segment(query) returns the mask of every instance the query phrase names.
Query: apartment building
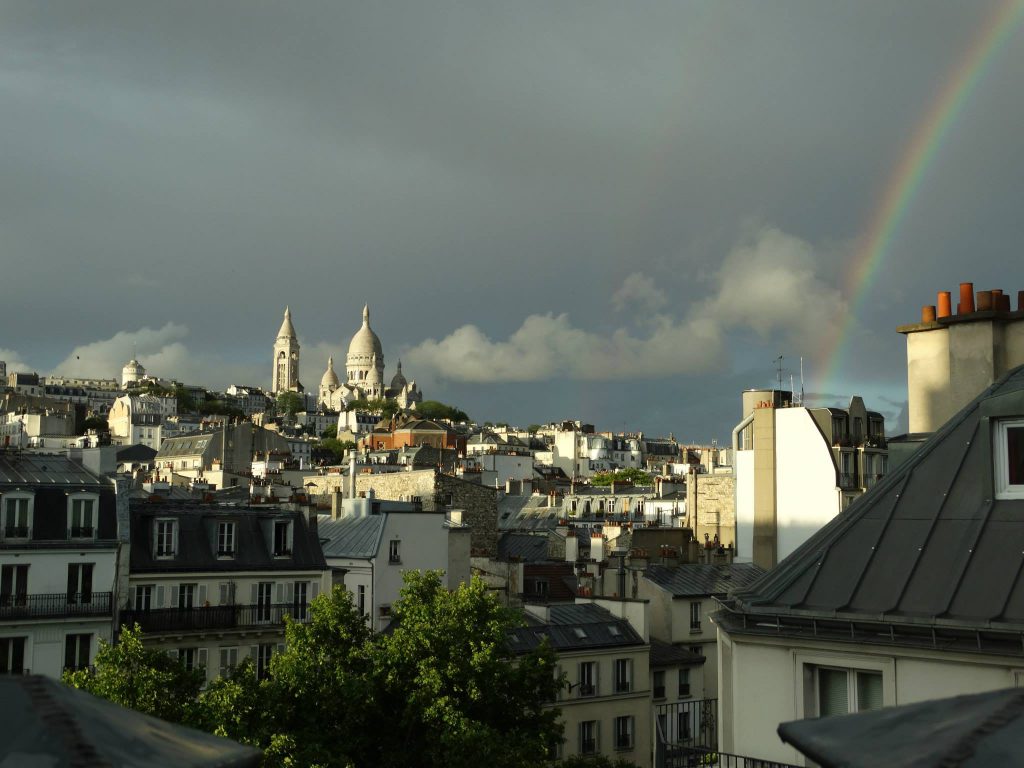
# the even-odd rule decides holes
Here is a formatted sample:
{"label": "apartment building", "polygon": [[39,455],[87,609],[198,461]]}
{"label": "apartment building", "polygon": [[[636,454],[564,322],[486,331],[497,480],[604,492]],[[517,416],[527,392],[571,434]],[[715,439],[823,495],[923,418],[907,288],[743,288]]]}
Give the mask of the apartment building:
{"label": "apartment building", "polygon": [[110,640],[118,564],[118,518],[114,487],[64,456],[0,451],[0,653],[0,673],[36,673],[58,678],[64,670],[84,667],[92,663],[100,639]]}
{"label": "apartment building", "polygon": [[178,655],[190,667],[205,666],[209,680],[224,675],[244,657],[251,657],[261,675],[269,668],[270,657],[283,645],[285,616],[304,622],[309,619],[309,602],[330,585],[329,573],[322,554],[315,517],[302,512],[240,506],[203,504],[192,501],[131,501],[131,547],[128,585],[119,619],[119,625],[140,624],[150,644]]}

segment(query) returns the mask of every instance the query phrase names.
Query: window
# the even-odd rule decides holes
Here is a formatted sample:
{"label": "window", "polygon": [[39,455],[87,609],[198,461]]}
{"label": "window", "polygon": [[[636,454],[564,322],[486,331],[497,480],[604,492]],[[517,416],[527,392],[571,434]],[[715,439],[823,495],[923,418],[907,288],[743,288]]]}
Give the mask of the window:
{"label": "window", "polygon": [[286,557],[291,555],[292,549],[291,521],[284,520],[274,521],[274,549],[273,553],[275,557]]}
{"label": "window", "polygon": [[65,651],[64,668],[70,670],[76,670],[83,669],[89,666],[92,634],[70,634],[66,636],[65,645]]}
{"label": "window", "polygon": [[0,606],[6,607],[27,605],[27,583],[28,565],[3,565],[0,569]]}
{"label": "window", "polygon": [[70,538],[89,539],[95,538],[95,509],[97,501],[95,497],[74,496],[70,497]]}
{"label": "window", "polygon": [[690,628],[691,632],[701,630],[701,605],[699,601],[690,602]]}
{"label": "window", "polygon": [[218,557],[233,557],[235,553],[235,522],[222,521],[218,523],[217,536],[217,553]]}
{"label": "window", "polygon": [[596,662],[580,662],[578,666],[578,688],[580,697],[597,696],[597,666]]}
{"label": "window", "polygon": [[273,582],[259,582],[257,585],[256,596],[256,621],[261,622],[269,622],[271,619],[272,595],[274,584]]}
{"label": "window", "polygon": [[189,647],[185,648],[177,648],[177,656],[188,671],[192,671],[196,669],[197,653],[197,649],[193,647]]}
{"label": "window", "polygon": [[235,582],[221,582],[218,586],[218,605],[235,605]]}
{"label": "window", "polygon": [[219,664],[219,675],[222,677],[227,677],[235,666],[237,666],[238,656],[238,647],[221,647],[219,650],[220,663]]}
{"label": "window", "polygon": [[401,564],[400,549],[400,540],[391,540],[389,543],[389,563],[394,564]]}
{"label": "window", "polygon": [[88,605],[92,600],[92,588],[94,563],[73,563],[68,565],[67,584],[67,604],[77,604]]}
{"label": "window", "polygon": [[813,667],[815,716],[826,716],[853,713],[880,709],[883,705],[883,676],[881,671],[873,671],[825,667]]}
{"label": "window", "polygon": [[616,659],[614,663],[615,677],[615,693],[624,693],[631,691],[631,673],[632,661],[629,659]]}
{"label": "window", "polygon": [[257,646],[254,661],[258,678],[265,678],[269,675],[270,663],[273,654],[274,644],[270,643],[264,643]]}
{"label": "window", "polygon": [[1024,420],[998,422],[995,431],[995,474],[996,496],[1000,499],[1015,499],[1024,498]]}
{"label": "window", "polygon": [[3,496],[3,527],[2,531],[4,539],[27,539],[30,535],[32,502],[33,498],[29,495],[15,495],[8,493]]}
{"label": "window", "polygon": [[305,621],[308,617],[309,582],[303,581],[298,581],[294,583],[293,596],[293,617],[299,621]]}
{"label": "window", "polygon": [[689,680],[690,670],[686,668],[683,668],[678,670],[678,696],[682,698],[690,696],[690,684]]}
{"label": "window", "polygon": [[156,558],[172,558],[176,554],[177,536],[177,528],[176,521],[172,520],[155,520],[155,526],[154,553]]}
{"label": "window", "polygon": [[625,750],[632,749],[633,745],[633,736],[634,720],[633,716],[621,716],[615,718],[614,722],[615,744],[615,749],[620,750]]}
{"label": "window", "polygon": [[581,721],[579,725],[579,753],[585,755],[597,753],[599,748],[599,723],[595,720]]}
{"label": "window", "polygon": [[184,583],[179,585],[177,597],[177,608],[183,610],[195,608],[195,601],[197,585],[193,583]]}
{"label": "window", "polygon": [[366,586],[361,584],[357,586],[357,605],[359,613],[364,616],[366,615]]}
{"label": "window", "polygon": [[24,669],[25,637],[6,637],[0,639],[0,674],[21,674],[28,671]]}
{"label": "window", "polygon": [[665,691],[665,671],[661,670],[657,670],[653,672],[653,699],[664,699],[666,694]]}
{"label": "window", "polygon": [[153,585],[137,585],[135,588],[134,609],[137,611],[148,611],[152,608]]}

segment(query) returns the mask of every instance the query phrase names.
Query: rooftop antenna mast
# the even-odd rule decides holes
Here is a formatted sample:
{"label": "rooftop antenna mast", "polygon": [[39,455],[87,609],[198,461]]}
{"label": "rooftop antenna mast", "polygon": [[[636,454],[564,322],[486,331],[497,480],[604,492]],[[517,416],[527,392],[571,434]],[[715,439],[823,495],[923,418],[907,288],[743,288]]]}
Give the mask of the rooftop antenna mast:
{"label": "rooftop antenna mast", "polygon": [[803,406],[804,404],[804,383],[803,362],[803,358],[801,355],[800,360],[800,377],[801,381],[800,396],[800,405]]}
{"label": "rooftop antenna mast", "polygon": [[782,371],[783,355],[780,354],[776,359],[777,379],[777,388],[780,392],[782,388]]}

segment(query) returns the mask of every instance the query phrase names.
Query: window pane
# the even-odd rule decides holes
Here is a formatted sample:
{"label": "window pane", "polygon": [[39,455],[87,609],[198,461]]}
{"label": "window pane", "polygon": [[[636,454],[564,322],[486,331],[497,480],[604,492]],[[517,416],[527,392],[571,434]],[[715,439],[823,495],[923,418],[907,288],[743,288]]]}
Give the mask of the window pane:
{"label": "window pane", "polygon": [[857,679],[857,695],[858,711],[864,711],[880,709],[883,705],[882,696],[882,677],[881,673],[858,672],[856,675]]}
{"label": "window pane", "polygon": [[1011,485],[1019,485],[1024,484],[1024,427],[1008,427],[1007,431],[1008,481]]}
{"label": "window pane", "polygon": [[848,673],[843,670],[837,670],[818,668],[819,716],[843,715],[849,713],[848,696]]}

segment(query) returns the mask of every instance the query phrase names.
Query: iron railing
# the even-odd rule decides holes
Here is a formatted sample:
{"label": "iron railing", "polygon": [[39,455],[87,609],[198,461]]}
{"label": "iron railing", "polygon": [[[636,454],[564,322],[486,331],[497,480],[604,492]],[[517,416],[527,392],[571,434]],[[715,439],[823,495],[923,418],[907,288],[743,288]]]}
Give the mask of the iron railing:
{"label": "iron railing", "polygon": [[65,593],[48,594],[0,594],[0,621],[21,620],[35,618],[59,618],[77,616],[110,615],[112,611],[111,592]]}
{"label": "iron railing", "polygon": [[154,633],[166,632],[219,630],[267,626],[283,626],[285,616],[290,616],[297,621],[304,622],[309,620],[309,605],[283,604],[230,605],[140,610],[122,610],[120,616],[120,624],[130,627],[137,622],[145,632]]}
{"label": "iron railing", "polygon": [[799,768],[791,764],[722,752],[711,749],[692,747],[669,747],[665,755],[665,761],[658,768]]}

